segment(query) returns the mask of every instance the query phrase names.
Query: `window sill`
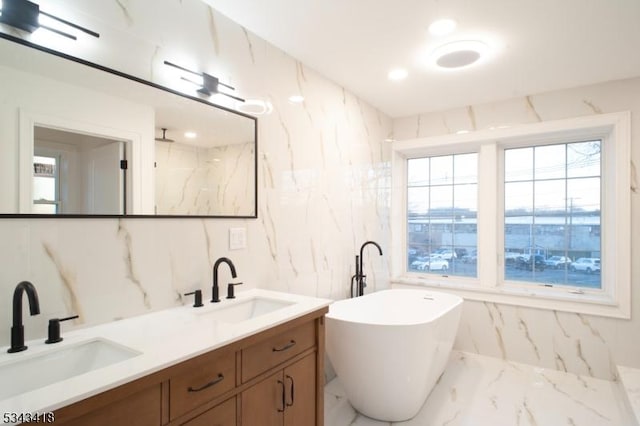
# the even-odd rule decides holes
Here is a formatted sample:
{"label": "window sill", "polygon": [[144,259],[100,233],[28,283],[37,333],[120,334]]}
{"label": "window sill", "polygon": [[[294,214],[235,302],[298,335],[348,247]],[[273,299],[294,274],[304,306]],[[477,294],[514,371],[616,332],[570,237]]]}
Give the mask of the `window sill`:
{"label": "window sill", "polygon": [[609,294],[592,292],[578,293],[572,292],[568,289],[550,288],[537,288],[509,286],[499,287],[482,287],[477,284],[471,284],[467,281],[443,282],[436,277],[413,277],[403,276],[393,278],[391,282],[392,288],[411,288],[420,287],[449,292],[457,295],[466,300],[470,300],[519,306],[531,308],[550,310],[624,319],[630,319],[630,314],[624,306],[620,306]]}

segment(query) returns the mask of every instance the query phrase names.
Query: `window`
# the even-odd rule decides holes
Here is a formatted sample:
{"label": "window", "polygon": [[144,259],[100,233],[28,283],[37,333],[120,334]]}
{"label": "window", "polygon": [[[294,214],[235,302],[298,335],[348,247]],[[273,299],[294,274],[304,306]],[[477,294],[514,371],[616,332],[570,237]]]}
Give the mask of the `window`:
{"label": "window", "polygon": [[[554,144],[505,149],[503,157],[504,219],[504,243],[505,251],[504,274],[506,280],[545,285],[560,285],[601,289],[601,279],[599,263],[601,240],[600,235],[593,235],[590,231],[591,227],[600,226],[601,216],[601,139],[581,142]],[[589,259],[599,264],[585,265],[577,260]]]}
{"label": "window", "polygon": [[625,318],[630,316],[630,216],[629,113],[619,113],[524,125],[512,128],[480,131],[464,134],[396,142],[393,149],[393,237],[392,270],[394,283],[445,288],[472,299]]}
{"label": "window", "polygon": [[414,272],[424,272],[477,277],[475,262],[467,262],[477,245],[477,153],[471,153],[409,159],[407,163],[407,270]]}
{"label": "window", "polygon": [[33,213],[46,214],[55,214],[60,211],[59,182],[58,166],[59,162],[57,157],[34,155],[33,160]]}

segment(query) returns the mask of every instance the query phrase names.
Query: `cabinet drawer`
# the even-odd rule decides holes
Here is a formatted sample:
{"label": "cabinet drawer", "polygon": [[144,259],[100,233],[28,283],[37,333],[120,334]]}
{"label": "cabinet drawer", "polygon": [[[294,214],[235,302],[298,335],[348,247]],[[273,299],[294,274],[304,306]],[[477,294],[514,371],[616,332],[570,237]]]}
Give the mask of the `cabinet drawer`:
{"label": "cabinet drawer", "polygon": [[219,396],[235,387],[235,353],[228,351],[215,351],[184,363],[176,374],[170,378],[170,418],[173,419]]}
{"label": "cabinet drawer", "polygon": [[315,331],[315,321],[310,321],[300,326],[285,331],[273,337],[257,343],[247,348],[242,350],[242,383],[246,382],[261,373],[273,367],[314,346],[316,338]]}
{"label": "cabinet drawer", "polygon": [[183,424],[183,426],[236,426],[236,398],[234,397],[209,410],[195,418]]}

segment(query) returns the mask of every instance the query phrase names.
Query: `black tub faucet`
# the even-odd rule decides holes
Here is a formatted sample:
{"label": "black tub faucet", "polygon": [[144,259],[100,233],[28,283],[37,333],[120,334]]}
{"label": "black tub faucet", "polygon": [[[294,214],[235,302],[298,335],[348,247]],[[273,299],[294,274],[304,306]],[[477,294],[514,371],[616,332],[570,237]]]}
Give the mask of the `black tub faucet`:
{"label": "black tub faucet", "polygon": [[211,302],[216,303],[220,302],[219,296],[218,275],[218,269],[221,263],[226,263],[229,267],[231,272],[232,278],[237,278],[236,270],[231,260],[225,257],[220,257],[215,263],[213,267],[213,278],[212,297]]}
{"label": "black tub faucet", "polygon": [[[364,288],[366,285],[366,276],[363,270],[363,252],[365,247],[370,244],[375,246],[378,250],[381,257],[383,255],[382,250],[379,244],[373,241],[368,241],[361,245],[359,257],[357,254],[356,257],[356,270],[355,274],[352,278],[351,283],[351,297],[364,295]],[[356,291],[355,296],[353,290],[354,280],[356,287]]]}
{"label": "black tub faucet", "polygon": [[13,298],[13,323],[11,329],[11,346],[8,350],[9,353],[13,353],[23,351],[28,348],[24,344],[24,329],[22,315],[22,295],[26,292],[28,299],[31,316],[38,315],[40,312],[38,295],[34,285],[27,281],[22,281],[15,287]]}

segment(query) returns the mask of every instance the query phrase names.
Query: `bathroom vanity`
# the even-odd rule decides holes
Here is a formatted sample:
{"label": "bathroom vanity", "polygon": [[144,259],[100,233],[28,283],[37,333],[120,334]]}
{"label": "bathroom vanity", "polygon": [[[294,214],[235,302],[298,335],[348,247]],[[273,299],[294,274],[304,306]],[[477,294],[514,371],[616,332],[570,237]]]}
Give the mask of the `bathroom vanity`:
{"label": "bathroom vanity", "polygon": [[[203,308],[182,307],[69,333],[65,340],[83,339],[78,333],[123,344],[139,353],[125,360],[0,401],[0,412],[52,412],[56,424],[67,425],[218,425],[222,426],[323,425],[324,347],[324,316],[330,301],[261,290],[252,290],[238,294],[238,300],[209,304]],[[5,362],[12,354],[0,355],[0,376]],[[34,351],[46,354],[46,349],[36,347]],[[136,346],[134,334],[142,341]],[[69,342],[72,350],[77,343]]]}

